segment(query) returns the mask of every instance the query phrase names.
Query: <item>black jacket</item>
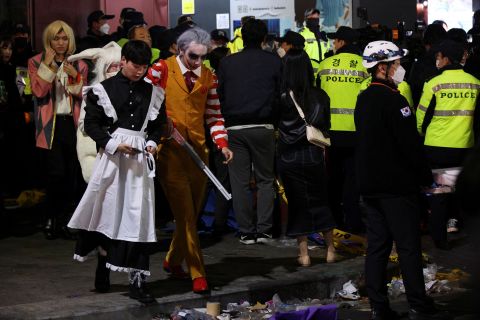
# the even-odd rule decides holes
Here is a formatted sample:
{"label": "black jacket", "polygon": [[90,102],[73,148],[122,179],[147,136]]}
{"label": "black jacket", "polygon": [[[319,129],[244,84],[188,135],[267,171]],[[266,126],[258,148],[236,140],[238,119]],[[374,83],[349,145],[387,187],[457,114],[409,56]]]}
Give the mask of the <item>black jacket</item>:
{"label": "black jacket", "polygon": [[[278,127],[279,131],[279,146],[280,152],[288,148],[293,148],[311,144],[306,137],[306,125],[304,121],[300,116],[288,92],[283,92],[281,96],[280,105],[280,111]],[[330,127],[330,100],[327,94],[322,89],[316,88],[312,88],[309,92],[306,105],[299,105],[305,116],[307,122],[315,127],[321,129],[325,134]],[[298,104],[298,99],[296,99]]]}
{"label": "black jacket", "polygon": [[257,124],[274,124],[278,111],[278,99],[280,91],[281,69],[281,59],[276,55],[258,48],[247,48],[240,52],[226,57],[222,61],[217,73],[219,84],[217,91],[219,96],[222,114],[224,117],[226,127],[238,125]]}
{"label": "black jacket", "polygon": [[421,186],[428,186],[433,182],[431,172],[424,157],[421,140],[416,129],[416,123],[415,116],[407,101],[399,92],[393,84],[375,78],[370,86],[358,96],[354,117],[357,131],[356,160],[356,173],[359,190],[364,197],[386,197],[419,193]]}
{"label": "black jacket", "polygon": [[411,86],[412,97],[414,105],[413,107],[416,108],[420,100],[425,82],[434,76],[438,75],[438,71],[436,67],[436,59],[432,49],[425,53],[421,58],[412,65],[409,76],[407,82]]}

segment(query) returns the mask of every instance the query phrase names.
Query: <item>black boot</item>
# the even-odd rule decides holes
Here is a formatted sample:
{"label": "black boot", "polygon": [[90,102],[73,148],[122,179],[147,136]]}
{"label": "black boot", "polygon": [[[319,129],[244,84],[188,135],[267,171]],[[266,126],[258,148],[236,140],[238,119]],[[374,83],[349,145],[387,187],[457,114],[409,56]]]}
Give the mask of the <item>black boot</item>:
{"label": "black boot", "polygon": [[101,293],[105,293],[109,291],[110,287],[110,282],[109,278],[110,270],[106,267],[107,257],[102,255],[98,254],[98,259],[96,271],[95,276],[95,288],[97,292]]}
{"label": "black boot", "polygon": [[44,230],[45,238],[48,240],[52,240],[56,239],[57,236],[56,231],[56,218],[48,218],[45,226],[43,232]]}
{"label": "black boot", "polygon": [[129,297],[138,301],[146,304],[154,302],[155,298],[148,291],[146,284],[146,276],[137,271],[132,271],[134,272],[130,272],[129,277],[130,282],[129,289]]}

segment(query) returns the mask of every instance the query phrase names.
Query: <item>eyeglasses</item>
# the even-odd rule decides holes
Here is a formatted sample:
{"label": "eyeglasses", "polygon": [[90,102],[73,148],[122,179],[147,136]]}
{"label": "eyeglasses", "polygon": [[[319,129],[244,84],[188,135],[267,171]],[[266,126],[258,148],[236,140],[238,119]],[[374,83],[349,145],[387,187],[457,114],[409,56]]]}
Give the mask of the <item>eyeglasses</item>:
{"label": "eyeglasses", "polygon": [[194,60],[199,60],[197,59],[205,60],[205,59],[207,55],[200,55],[192,53],[188,53],[188,55],[189,59]]}

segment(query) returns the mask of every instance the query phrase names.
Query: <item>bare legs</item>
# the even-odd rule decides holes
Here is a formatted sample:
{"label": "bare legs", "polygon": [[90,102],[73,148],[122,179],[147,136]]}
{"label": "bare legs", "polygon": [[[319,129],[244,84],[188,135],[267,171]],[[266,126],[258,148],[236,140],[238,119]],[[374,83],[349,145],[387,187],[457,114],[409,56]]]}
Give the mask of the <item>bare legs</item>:
{"label": "bare legs", "polygon": [[[299,250],[299,254],[297,260],[298,264],[301,266],[306,267],[310,266],[311,262],[308,251],[307,235],[297,236],[297,242]],[[328,231],[322,232],[327,247],[326,260],[327,263],[332,263],[336,261],[336,257],[334,244],[333,237],[333,229]]]}

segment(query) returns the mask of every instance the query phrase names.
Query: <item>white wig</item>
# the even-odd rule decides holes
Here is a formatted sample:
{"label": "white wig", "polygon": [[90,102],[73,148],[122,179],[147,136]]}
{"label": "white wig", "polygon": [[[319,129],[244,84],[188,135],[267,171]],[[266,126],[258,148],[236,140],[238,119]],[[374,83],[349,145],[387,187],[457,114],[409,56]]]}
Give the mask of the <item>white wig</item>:
{"label": "white wig", "polygon": [[69,56],[68,59],[69,62],[73,62],[82,59],[89,59],[95,61],[95,67],[93,71],[95,75],[94,79],[89,83],[90,85],[98,83],[106,79],[106,74],[109,67],[112,63],[119,63],[121,60],[121,48],[116,42],[112,41],[101,48],[93,48],[87,49],[77,54]]}

